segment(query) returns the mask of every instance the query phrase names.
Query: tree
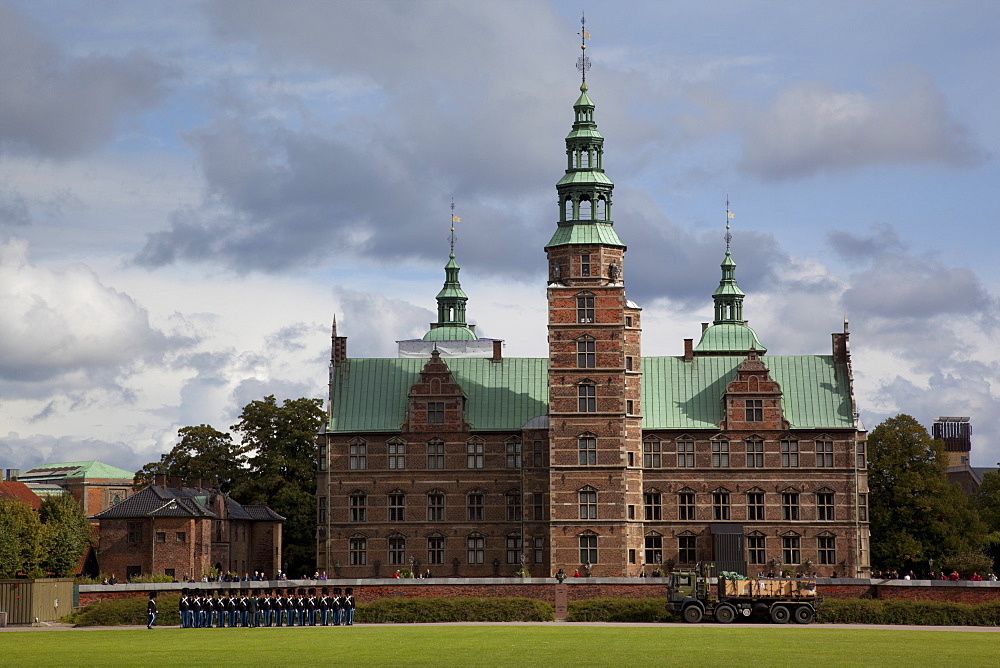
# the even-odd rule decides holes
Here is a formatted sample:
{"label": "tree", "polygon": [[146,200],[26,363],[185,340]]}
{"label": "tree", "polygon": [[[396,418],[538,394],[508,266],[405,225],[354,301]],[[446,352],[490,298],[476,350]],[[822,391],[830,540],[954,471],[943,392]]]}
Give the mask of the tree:
{"label": "tree", "polygon": [[265,504],[286,518],[283,528],[285,570],[295,577],[315,571],[316,455],[316,435],[324,418],[321,399],[285,399],[279,407],[274,396],[270,395],[245,406],[238,423],[230,428],[241,435],[243,449],[253,454],[249,457],[249,470],[243,483],[234,488],[233,497],[243,504]]}
{"label": "tree", "polygon": [[942,442],[933,440],[924,428],[911,416],[901,414],[878,425],[868,437],[869,468],[868,472],[872,562],[875,569],[918,570],[931,559],[944,567],[978,563],[975,558],[983,555],[984,526],[977,512],[961,489],[947,480],[947,461]]}
{"label": "tree", "polygon": [[188,485],[199,479],[209,480],[223,492],[228,492],[243,481],[246,473],[246,447],[234,443],[230,434],[219,431],[208,425],[182,427],[178,432],[180,440],[169,453],[162,455],[160,461],[146,464],[135,476],[134,485],[137,489],[152,484],[156,474],[179,477]]}
{"label": "tree", "polygon": [[41,565],[43,570],[58,577],[75,576],[80,558],[93,542],[92,528],[78,503],[68,495],[49,496],[44,500],[39,511],[39,517],[43,525],[41,539],[44,555]]}
{"label": "tree", "polygon": [[0,579],[10,579],[22,574],[32,577],[39,577],[44,574],[41,567],[43,556],[43,527],[36,512],[24,501],[13,499],[0,499]]}

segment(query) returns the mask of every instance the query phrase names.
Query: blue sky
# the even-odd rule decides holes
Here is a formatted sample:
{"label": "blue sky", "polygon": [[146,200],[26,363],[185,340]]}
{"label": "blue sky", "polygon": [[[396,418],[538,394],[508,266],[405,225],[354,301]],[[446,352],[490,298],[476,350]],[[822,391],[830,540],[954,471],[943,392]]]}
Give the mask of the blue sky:
{"label": "blue sky", "polygon": [[353,356],[393,356],[396,341],[425,332],[443,276],[451,198],[461,218],[457,249],[471,317],[484,335],[505,339],[507,356],[545,356],[544,246],[556,221],[555,190],[578,87],[579,12],[587,14],[590,93],[606,144],[606,171],[615,183],[614,224],[630,249],[624,270],[630,296],[644,307],[644,354],[674,355],[711,315],[710,294],[718,282],[727,195],[735,212],[733,250],[751,324],[773,354],[825,353],[848,315],[859,405],[866,426],[903,411],[927,425],[938,415],[970,415],[974,425],[974,465],[1000,461],[1000,353],[996,351],[998,282],[993,265],[1000,134],[999,5],[992,2],[582,2],[162,2],[0,1],[0,334],[0,467],[94,458],[133,470],[171,448],[179,426],[206,423],[225,430],[247,402],[273,392],[279,397],[323,396],[330,321],[335,313]]}

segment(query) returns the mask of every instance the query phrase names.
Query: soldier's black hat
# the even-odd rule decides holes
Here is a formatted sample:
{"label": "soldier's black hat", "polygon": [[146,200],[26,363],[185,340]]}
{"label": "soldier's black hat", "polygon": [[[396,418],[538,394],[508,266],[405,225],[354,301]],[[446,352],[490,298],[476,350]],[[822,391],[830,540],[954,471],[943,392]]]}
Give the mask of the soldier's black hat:
{"label": "soldier's black hat", "polygon": [[336,595],[340,595],[341,593],[341,589],[340,587],[336,587],[333,589],[333,593]]}
{"label": "soldier's black hat", "polygon": [[298,591],[298,595],[300,595],[300,596],[305,594],[305,589],[303,588],[299,588]]}
{"label": "soldier's black hat", "polygon": [[185,587],[186,588],[182,588],[182,595],[187,596],[189,593],[189,589]]}
{"label": "soldier's black hat", "polygon": [[293,588],[288,588],[286,592],[287,595],[291,595],[295,594],[295,589]]}
{"label": "soldier's black hat", "polygon": [[149,596],[151,599],[155,599],[159,593],[155,590],[149,592]]}
{"label": "soldier's black hat", "polygon": [[315,596],[316,594],[316,590],[315,588],[311,588],[308,590],[308,594],[311,596]]}
{"label": "soldier's black hat", "polygon": [[347,587],[345,593],[348,595],[352,595],[353,593],[353,588]]}
{"label": "soldier's black hat", "polygon": [[321,590],[322,595],[327,595],[329,594],[329,590],[327,587],[323,587]]}

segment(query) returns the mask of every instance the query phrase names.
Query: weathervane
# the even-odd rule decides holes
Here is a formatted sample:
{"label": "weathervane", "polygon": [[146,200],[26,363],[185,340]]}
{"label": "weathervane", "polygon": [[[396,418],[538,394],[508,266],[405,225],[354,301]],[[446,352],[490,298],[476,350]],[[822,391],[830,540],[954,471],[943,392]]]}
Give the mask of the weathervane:
{"label": "weathervane", "polygon": [[730,250],[730,244],[732,237],[730,230],[730,225],[729,221],[734,218],[734,215],[729,209],[730,202],[727,193],[726,206],[726,231],[725,235],[726,247],[727,254]]}
{"label": "weathervane", "polygon": [[582,87],[586,88],[586,73],[591,67],[591,62],[586,53],[586,42],[591,36],[585,27],[586,22],[584,13],[582,13],[581,20],[581,29],[580,33],[581,39],[581,47],[582,53],[579,57],[576,64],[577,69],[581,72],[582,78]]}
{"label": "weathervane", "polygon": [[450,240],[450,253],[452,257],[454,257],[455,235],[455,229],[454,224],[462,219],[454,214],[455,207],[454,198],[452,198],[451,207],[451,215]]}

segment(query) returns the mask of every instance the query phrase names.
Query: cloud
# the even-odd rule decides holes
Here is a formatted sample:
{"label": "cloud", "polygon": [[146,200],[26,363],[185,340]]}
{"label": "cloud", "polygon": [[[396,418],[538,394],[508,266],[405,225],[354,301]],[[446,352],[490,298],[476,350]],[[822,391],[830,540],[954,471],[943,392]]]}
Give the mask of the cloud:
{"label": "cloud", "polygon": [[823,172],[851,170],[876,165],[934,163],[962,167],[978,164],[985,157],[968,135],[968,130],[950,115],[944,97],[926,73],[911,69],[896,71],[881,82],[875,93],[836,90],[822,83],[799,83],[779,93],[771,107],[749,115],[744,131],[742,169],[766,180],[795,178]]}
{"label": "cloud", "polygon": [[40,27],[8,5],[0,4],[0,115],[0,149],[57,158],[64,158],[89,152],[110,140],[119,120],[146,110],[161,98],[166,83],[177,75],[176,70],[153,60],[141,51],[135,51],[123,58],[115,58],[95,53],[80,57],[71,56],[46,39]]}
{"label": "cloud", "polygon": [[14,431],[0,437],[0,468],[6,469],[11,468],[19,469],[22,473],[32,468],[43,464],[64,462],[97,460],[131,471],[136,471],[149,460],[148,453],[137,452],[130,446],[121,442],[113,442],[90,438],[76,438],[68,436],[56,436],[41,434],[22,436]]}
{"label": "cloud", "polygon": [[893,227],[886,223],[877,223],[870,226],[871,233],[867,235],[856,234],[845,230],[836,230],[828,233],[827,240],[836,253],[842,258],[853,263],[865,262],[886,253],[903,251],[904,245]]}
{"label": "cloud", "polygon": [[187,344],[187,339],[171,337],[150,325],[148,313],[129,296],[104,285],[90,269],[82,265],[74,265],[58,271],[31,264],[27,256],[27,244],[19,239],[0,244],[0,339],[5,343],[0,348],[0,379],[6,383],[43,383],[74,378],[85,388],[88,379],[119,377],[142,363],[158,361],[168,351]]}

